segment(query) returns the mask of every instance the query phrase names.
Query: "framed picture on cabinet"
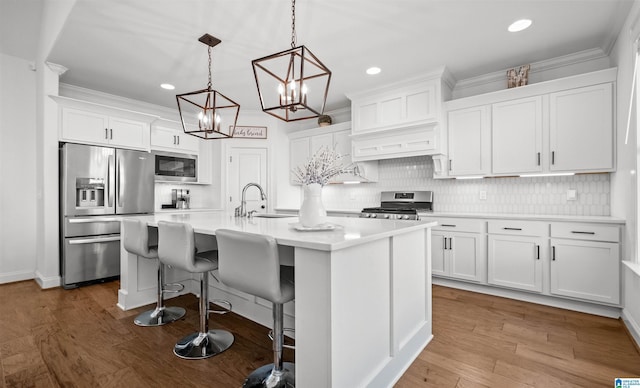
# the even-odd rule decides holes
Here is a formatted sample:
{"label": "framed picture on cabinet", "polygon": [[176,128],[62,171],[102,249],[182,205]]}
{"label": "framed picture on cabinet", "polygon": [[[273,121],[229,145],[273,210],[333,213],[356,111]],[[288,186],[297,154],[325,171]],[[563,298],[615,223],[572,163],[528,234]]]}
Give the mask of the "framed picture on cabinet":
{"label": "framed picture on cabinet", "polygon": [[267,139],[267,127],[259,126],[240,126],[236,125],[232,138],[256,139]]}

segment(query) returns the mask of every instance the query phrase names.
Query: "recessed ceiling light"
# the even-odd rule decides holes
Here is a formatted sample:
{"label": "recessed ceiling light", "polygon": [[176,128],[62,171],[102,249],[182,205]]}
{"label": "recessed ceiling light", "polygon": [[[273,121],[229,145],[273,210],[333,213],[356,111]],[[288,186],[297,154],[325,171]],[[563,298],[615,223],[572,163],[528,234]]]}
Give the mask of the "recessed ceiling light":
{"label": "recessed ceiling light", "polygon": [[521,19],[514,22],[508,27],[508,31],[511,32],[518,32],[524,30],[529,27],[531,26],[532,22],[530,19]]}
{"label": "recessed ceiling light", "polygon": [[160,85],[161,87],[162,88],[168,90],[174,90],[175,88],[175,86],[171,84],[165,83],[164,83]]}
{"label": "recessed ceiling light", "polygon": [[371,67],[367,69],[366,72],[369,75],[375,75],[380,73],[381,71],[382,70],[378,67]]}

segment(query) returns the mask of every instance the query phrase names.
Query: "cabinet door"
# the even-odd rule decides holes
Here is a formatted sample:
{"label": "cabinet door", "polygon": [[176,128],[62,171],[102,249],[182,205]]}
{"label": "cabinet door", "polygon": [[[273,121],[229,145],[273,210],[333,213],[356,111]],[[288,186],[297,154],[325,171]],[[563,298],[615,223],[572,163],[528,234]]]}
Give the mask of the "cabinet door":
{"label": "cabinet door", "polygon": [[550,135],[550,171],[612,171],[614,166],[614,149],[612,84],[608,83],[550,94],[550,121],[549,125]]}
{"label": "cabinet door", "polygon": [[492,148],[492,172],[496,174],[515,173],[529,173],[542,171],[541,159],[542,145],[542,96],[538,96],[530,98],[519,99],[492,105]]}
{"label": "cabinet door", "polygon": [[148,124],[141,122],[122,118],[110,117],[109,120],[109,144],[128,148],[148,149],[150,133]]}
{"label": "cabinet door", "polygon": [[157,127],[152,129],[151,134],[151,145],[153,149],[169,150],[175,152],[183,152],[187,153],[198,154],[200,146],[198,138],[175,130],[158,128]]}
{"label": "cabinet door", "polygon": [[613,243],[557,239],[552,239],[550,291],[553,294],[607,303],[620,304],[620,273],[619,244]]}
{"label": "cabinet door", "polygon": [[311,155],[315,154],[319,150],[324,147],[326,147],[331,150],[335,149],[334,148],[333,133],[327,133],[323,134],[311,136],[310,143],[310,147]]}
{"label": "cabinet door", "polygon": [[[290,171],[296,168],[297,167],[301,167],[306,164],[310,156],[310,137],[303,137],[305,138],[290,139]],[[292,184],[301,184],[295,180],[295,176],[290,172],[290,180]]]}
{"label": "cabinet door", "polygon": [[109,142],[108,116],[102,114],[67,108],[62,108],[61,140],[65,140],[85,143],[107,145]]}
{"label": "cabinet door", "polygon": [[447,263],[445,259],[445,252],[449,252],[445,248],[445,242],[448,247],[448,240],[444,240],[449,238],[444,234],[433,231],[432,234],[432,274],[438,276],[448,276],[448,267]]}
{"label": "cabinet door", "polygon": [[536,292],[542,292],[543,288],[543,273],[540,253],[544,248],[542,239],[534,237],[497,235],[488,235],[488,283],[494,285],[507,287]]}
{"label": "cabinet door", "polygon": [[491,154],[489,118],[489,107],[485,105],[477,107],[462,109],[448,112],[449,169],[449,176],[461,176],[486,175],[490,173],[490,164]]}
{"label": "cabinet door", "polygon": [[485,257],[481,242],[481,236],[477,234],[456,233],[451,235],[448,245],[449,250],[450,272],[450,276],[453,278],[475,281],[482,281],[484,277],[483,272]]}

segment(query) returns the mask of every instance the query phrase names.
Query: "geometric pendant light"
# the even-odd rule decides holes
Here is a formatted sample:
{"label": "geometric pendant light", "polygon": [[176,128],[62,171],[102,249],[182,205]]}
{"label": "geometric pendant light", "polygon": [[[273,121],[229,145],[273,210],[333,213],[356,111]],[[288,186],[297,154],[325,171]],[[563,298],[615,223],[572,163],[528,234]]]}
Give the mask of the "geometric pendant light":
{"label": "geometric pendant light", "polygon": [[[211,49],[222,41],[206,33],[198,40],[208,46],[208,56],[209,60],[208,65],[208,81],[207,88],[197,91],[176,95],[177,104],[184,132],[191,135],[206,139],[222,139],[232,137],[235,129],[240,107],[241,106],[212,88],[211,66],[212,62],[211,57]],[[197,127],[195,124],[197,119]]]}
{"label": "geometric pendant light", "polygon": [[292,24],[291,49],[253,60],[252,64],[262,111],[287,122],[313,118],[323,114],[326,102],[331,76],[331,71],[308,49],[304,45],[296,47],[295,14],[295,0],[292,0]]}

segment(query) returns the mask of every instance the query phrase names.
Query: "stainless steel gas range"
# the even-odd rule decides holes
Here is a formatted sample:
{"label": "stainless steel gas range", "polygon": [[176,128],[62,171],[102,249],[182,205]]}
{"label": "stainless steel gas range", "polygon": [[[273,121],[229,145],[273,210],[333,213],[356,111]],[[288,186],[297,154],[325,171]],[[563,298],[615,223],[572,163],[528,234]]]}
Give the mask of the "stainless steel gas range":
{"label": "stainless steel gas range", "polygon": [[433,208],[433,191],[408,191],[400,192],[386,191],[381,193],[381,203],[380,207],[368,208],[364,208],[360,214],[360,218],[373,218],[399,220],[420,220],[420,213],[424,213],[431,212]]}

